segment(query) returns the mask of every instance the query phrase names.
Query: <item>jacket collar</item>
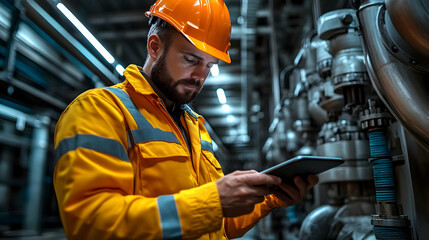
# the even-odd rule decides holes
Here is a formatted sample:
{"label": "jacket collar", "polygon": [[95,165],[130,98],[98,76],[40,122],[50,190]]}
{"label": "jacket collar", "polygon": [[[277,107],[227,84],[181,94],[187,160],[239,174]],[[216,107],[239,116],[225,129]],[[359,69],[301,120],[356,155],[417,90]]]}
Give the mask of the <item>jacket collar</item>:
{"label": "jacket collar", "polygon": [[132,85],[136,92],[137,92],[144,95],[157,95],[151,86],[145,78],[141,73],[140,70],[142,70],[142,67],[132,64],[125,69],[124,74],[125,77],[128,82]]}

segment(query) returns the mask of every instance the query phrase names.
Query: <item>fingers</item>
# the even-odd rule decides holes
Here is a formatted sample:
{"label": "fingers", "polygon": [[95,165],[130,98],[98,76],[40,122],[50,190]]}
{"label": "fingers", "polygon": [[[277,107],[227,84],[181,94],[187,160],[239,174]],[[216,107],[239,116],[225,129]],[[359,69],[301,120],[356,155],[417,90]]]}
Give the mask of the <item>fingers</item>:
{"label": "fingers", "polygon": [[256,171],[252,170],[250,171],[237,171],[226,175],[216,181],[216,183],[223,211],[225,217],[231,217],[249,213],[249,211],[253,210],[255,204],[265,201],[265,196],[270,194],[273,192],[271,188],[266,185],[280,185],[281,179],[277,177],[264,174],[260,174]]}
{"label": "fingers", "polygon": [[278,177],[272,175],[264,174],[247,174],[242,176],[243,178],[244,183],[248,185],[278,185],[281,183],[281,179]]}
{"label": "fingers", "polygon": [[236,170],[238,171],[234,171],[234,172],[230,174],[235,175],[241,175],[250,174],[254,174],[259,173],[255,170],[248,170],[244,171]]}
{"label": "fingers", "polygon": [[315,186],[319,181],[319,178],[316,176],[311,174],[307,176],[307,183],[308,181],[307,190],[308,190]]}
{"label": "fingers", "polygon": [[294,178],[294,182],[298,189],[300,198],[301,199],[306,195],[307,191],[307,185],[302,178],[303,177],[298,176]]}
{"label": "fingers", "polygon": [[274,188],[273,193],[277,198],[281,200],[281,206],[283,206],[283,207],[295,205],[298,202],[291,197],[282,189],[275,189]]}
{"label": "fingers", "polygon": [[283,182],[280,185],[280,189],[282,190],[278,190],[274,191],[275,196],[277,197],[287,206],[293,205],[299,202],[301,202],[305,195],[307,194],[308,190],[318,183],[318,177],[314,175],[308,175],[306,179],[307,179],[307,184],[302,177],[298,176],[293,179],[293,184],[287,184]]}
{"label": "fingers", "polygon": [[283,182],[280,186],[281,190],[283,190],[284,193],[282,194],[286,196],[295,203],[301,201],[302,198],[301,193],[299,189],[291,185],[284,183]]}

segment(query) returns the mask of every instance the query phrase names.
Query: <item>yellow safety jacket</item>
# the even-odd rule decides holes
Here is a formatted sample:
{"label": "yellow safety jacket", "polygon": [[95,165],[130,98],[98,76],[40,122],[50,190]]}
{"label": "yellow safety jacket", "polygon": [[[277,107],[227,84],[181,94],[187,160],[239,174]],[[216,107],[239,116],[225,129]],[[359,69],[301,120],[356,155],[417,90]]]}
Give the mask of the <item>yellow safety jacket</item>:
{"label": "yellow safety jacket", "polygon": [[215,239],[224,239],[241,236],[278,205],[275,197],[267,196],[265,201],[257,205],[251,214],[235,218],[224,218],[215,181],[223,176],[221,166],[213,155],[212,142],[204,125],[206,121],[186,105],[181,106],[184,110],[181,121],[189,137],[192,155],[179,129],[167,111],[163,103],[135,65],[131,65],[123,72],[127,80],[112,87],[93,89],[82,94],[73,101],[62,114],[57,124],[55,135],[55,146],[57,161],[54,174],[54,185],[60,212],[66,235],[70,239]]}

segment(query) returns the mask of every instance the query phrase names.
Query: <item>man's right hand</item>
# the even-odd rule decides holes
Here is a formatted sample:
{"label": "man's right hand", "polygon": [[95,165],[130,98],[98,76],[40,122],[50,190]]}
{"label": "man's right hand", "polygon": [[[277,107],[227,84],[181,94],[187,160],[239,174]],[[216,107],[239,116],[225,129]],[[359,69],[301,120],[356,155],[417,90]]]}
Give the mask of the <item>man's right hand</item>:
{"label": "man's right hand", "polygon": [[252,212],[256,203],[264,202],[264,196],[268,195],[272,193],[270,186],[279,186],[281,182],[281,179],[275,176],[264,174],[260,174],[254,170],[248,171],[238,171],[228,174],[216,181],[217,186],[223,211],[224,217],[234,217],[243,215]]}

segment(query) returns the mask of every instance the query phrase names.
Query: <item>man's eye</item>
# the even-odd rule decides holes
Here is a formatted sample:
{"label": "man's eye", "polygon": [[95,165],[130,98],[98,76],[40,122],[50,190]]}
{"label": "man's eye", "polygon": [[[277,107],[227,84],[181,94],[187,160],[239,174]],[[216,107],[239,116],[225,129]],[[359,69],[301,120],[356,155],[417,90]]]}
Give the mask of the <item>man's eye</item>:
{"label": "man's eye", "polygon": [[186,57],[184,58],[186,62],[191,63],[195,63],[198,61],[195,59],[191,59]]}

